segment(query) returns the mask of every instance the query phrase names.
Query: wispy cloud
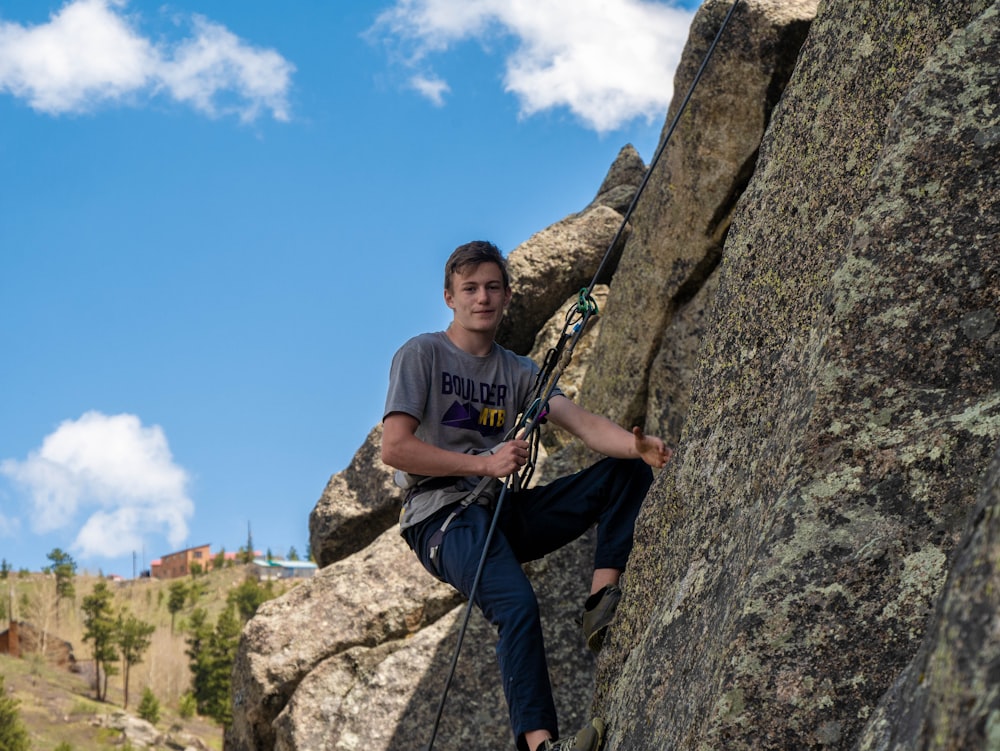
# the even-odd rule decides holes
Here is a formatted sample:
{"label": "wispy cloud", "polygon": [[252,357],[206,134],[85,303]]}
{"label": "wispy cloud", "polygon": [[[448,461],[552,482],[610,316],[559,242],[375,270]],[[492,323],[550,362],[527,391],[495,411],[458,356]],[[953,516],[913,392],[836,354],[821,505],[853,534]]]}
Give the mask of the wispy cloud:
{"label": "wispy cloud", "polygon": [[139,18],[126,12],[127,0],[72,0],[50,17],[48,23],[32,26],[0,21],[0,90],[26,100],[33,109],[52,115],[86,112],[109,103],[135,103],[162,92],[210,116],[233,114],[249,122],[268,110],[276,120],[289,120],[288,92],[295,67],[275,51],[251,46],[219,24],[197,15],[190,18],[192,36],[170,44],[151,41],[138,30]]}
{"label": "wispy cloud", "polygon": [[15,517],[9,517],[1,513],[0,514],[0,538],[7,537],[11,537],[18,533],[20,529],[20,521]]}
{"label": "wispy cloud", "polygon": [[[188,535],[187,521],[193,513],[195,506],[187,494],[188,474],[174,462],[163,430],[158,426],[144,427],[137,416],[126,414],[109,416],[98,412],[88,412],[78,419],[63,422],[23,461],[8,459],[0,462],[0,473],[10,478],[26,492],[29,522],[34,532],[43,533],[73,527],[83,521],[71,549],[82,557],[116,557],[141,549],[146,535],[163,536],[176,548]],[[16,525],[18,520],[7,519],[7,524]]]}
{"label": "wispy cloud", "polygon": [[672,80],[694,14],[672,4],[642,0],[545,0],[398,0],[392,8],[381,14],[370,33],[383,39],[415,73],[411,85],[439,104],[442,89],[422,88],[416,80],[441,81],[431,70],[431,59],[461,41],[474,39],[486,46],[501,36],[516,39],[515,49],[505,60],[504,87],[518,98],[523,117],[564,106],[597,132],[611,131],[637,117],[651,119],[663,116],[672,95]]}
{"label": "wispy cloud", "polygon": [[432,78],[421,75],[415,75],[410,80],[411,86],[422,95],[428,99],[437,106],[442,106],[444,103],[444,95],[450,91],[450,88],[446,82],[439,78],[435,77]]}

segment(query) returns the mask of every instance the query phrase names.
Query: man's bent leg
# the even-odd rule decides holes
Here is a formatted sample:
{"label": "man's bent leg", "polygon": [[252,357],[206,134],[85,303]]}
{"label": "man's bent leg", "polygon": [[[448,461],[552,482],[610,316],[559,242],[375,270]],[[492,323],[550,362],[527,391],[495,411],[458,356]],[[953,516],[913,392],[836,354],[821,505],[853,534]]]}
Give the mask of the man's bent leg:
{"label": "man's bent leg", "polygon": [[606,458],[579,472],[556,480],[544,486],[523,490],[508,500],[501,525],[520,561],[524,562],[540,558],[562,547],[580,536],[596,523],[598,530],[595,570],[602,569],[624,570],[632,545],[634,525],[644,498],[653,478],[651,469],[642,460]]}
{"label": "man's bent leg", "polygon": [[644,499],[653,479],[652,469],[641,460],[609,460],[613,464],[608,470],[608,485],[610,497],[607,504],[600,514],[597,527],[597,545],[594,564],[595,570],[606,568],[624,570],[632,548],[635,522]]}
{"label": "man's bent leg", "polygon": [[576,474],[559,479],[545,486],[520,492],[512,500],[511,509],[502,521],[502,527],[515,547],[515,553],[522,562],[540,557],[568,543],[597,522],[597,544],[590,598],[584,606],[583,639],[591,650],[598,651],[620,601],[621,591],[617,585],[632,548],[635,521],[653,478],[652,471],[643,461],[607,458]]}
{"label": "man's bent leg", "polygon": [[[537,602],[533,589],[500,530],[495,533],[474,599],[475,603],[497,630],[496,652],[513,730],[520,750],[527,749],[522,735],[529,730],[546,729],[556,738],[558,729],[545,655]],[[480,506],[471,506],[450,524],[439,549],[437,570],[440,576],[468,598],[470,593],[492,517],[490,511]],[[411,544],[422,559],[423,540],[428,540],[433,531],[425,530],[422,534],[412,535]]]}

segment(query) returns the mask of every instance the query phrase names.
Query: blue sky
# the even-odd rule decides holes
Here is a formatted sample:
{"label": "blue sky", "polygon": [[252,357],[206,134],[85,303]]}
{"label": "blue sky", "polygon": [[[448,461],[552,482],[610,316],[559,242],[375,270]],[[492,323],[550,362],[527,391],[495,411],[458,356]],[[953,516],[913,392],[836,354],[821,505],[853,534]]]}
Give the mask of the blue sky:
{"label": "blue sky", "polygon": [[255,547],[279,555],[308,546],[308,516],[332,474],[343,469],[381,416],[390,357],[406,337],[444,327],[450,318],[441,298],[443,261],[455,246],[473,239],[492,239],[506,254],[538,231],[587,205],[621,147],[631,142],[647,162],[652,158],[671,94],[672,78],[696,3],[635,0],[346,0],[141,2],[137,0],[0,0],[0,556],[16,569],[39,570],[55,546],[71,553],[81,570],[130,575],[158,556],[196,544],[235,551],[252,531]]}

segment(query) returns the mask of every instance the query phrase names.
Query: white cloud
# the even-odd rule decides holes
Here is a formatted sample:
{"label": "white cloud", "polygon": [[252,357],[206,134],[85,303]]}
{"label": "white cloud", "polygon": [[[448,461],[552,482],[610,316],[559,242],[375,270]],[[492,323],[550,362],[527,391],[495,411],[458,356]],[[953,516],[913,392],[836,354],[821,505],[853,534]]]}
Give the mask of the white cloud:
{"label": "white cloud", "polygon": [[442,106],[444,103],[444,95],[450,91],[450,88],[446,82],[441,79],[436,77],[432,78],[422,75],[418,75],[411,78],[411,86],[437,106]]}
{"label": "white cloud", "polygon": [[199,16],[192,17],[194,36],[171,45],[151,42],[138,31],[135,18],[126,13],[127,0],[71,0],[44,24],[29,27],[0,21],[0,89],[26,100],[33,109],[53,115],[90,111],[100,105],[164,92],[210,116],[234,113],[249,122],[268,109],[277,120],[289,119],[287,97],[294,66],[275,51],[251,46],[220,25]]}
{"label": "white cloud", "polygon": [[216,115],[215,99],[220,92],[234,92],[245,104],[227,109],[237,112],[244,121],[254,120],[262,108],[270,109],[276,119],[285,121],[289,119],[286,98],[293,66],[273,50],[258,50],[247,45],[224,27],[197,15],[194,19],[196,37],[179,44],[173,60],[164,62],[159,71],[160,76],[176,99],[191,102],[197,109]]}
{"label": "white cloud", "polygon": [[76,525],[81,516],[87,516],[71,548],[83,557],[114,557],[140,549],[144,535],[162,535],[176,548],[188,535],[187,521],[194,512],[194,504],[187,495],[188,476],[185,470],[174,463],[165,435],[159,426],[144,427],[137,416],[126,414],[108,416],[98,412],[88,412],[77,420],[63,422],[24,461],[6,460],[0,463],[0,471],[27,491],[31,528],[40,534]]}
{"label": "white cloud", "polygon": [[[430,55],[443,52],[459,41],[474,39],[485,45],[503,34],[517,39],[516,49],[507,57],[504,79],[505,90],[517,96],[523,116],[566,106],[588,126],[601,133],[612,130],[637,117],[651,119],[664,116],[672,93],[672,81],[694,13],[660,2],[646,0],[399,0],[395,6],[380,16],[373,30],[393,45],[407,49],[406,64],[426,70]],[[434,100],[433,91],[424,93]],[[424,73],[430,81],[437,77]]]}
{"label": "white cloud", "polygon": [[20,523],[18,519],[10,517],[0,513],[0,538],[7,537],[13,537],[20,531]]}

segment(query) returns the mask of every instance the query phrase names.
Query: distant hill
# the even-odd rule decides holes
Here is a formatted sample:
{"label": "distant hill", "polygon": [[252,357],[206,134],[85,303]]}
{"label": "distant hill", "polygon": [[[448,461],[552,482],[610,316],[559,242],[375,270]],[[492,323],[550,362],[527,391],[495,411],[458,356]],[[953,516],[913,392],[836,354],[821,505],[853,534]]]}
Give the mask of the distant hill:
{"label": "distant hill", "polygon": [[[52,749],[65,740],[76,751],[105,748],[122,734],[118,731],[93,725],[99,715],[110,715],[122,709],[123,695],[122,675],[110,676],[107,703],[94,701],[93,677],[94,667],[90,645],[83,641],[84,625],[80,605],[101,578],[85,574],[74,578],[75,597],[55,607],[55,582],[51,574],[12,574],[0,582],[0,592],[4,592],[0,631],[6,631],[10,618],[31,625],[33,630],[46,632],[51,640],[67,642],[75,660],[75,670],[57,666],[54,659],[44,659],[36,652],[16,658],[0,654],[0,671],[5,677],[6,689],[21,702],[20,711],[31,735],[33,749]],[[181,718],[178,711],[181,697],[189,690],[191,679],[185,641],[188,620],[195,607],[204,609],[213,623],[225,606],[229,592],[251,574],[250,566],[238,565],[179,580],[138,579],[108,582],[114,595],[114,611],[124,609],[155,627],[150,648],[140,664],[131,667],[128,713],[135,715],[143,690],[148,686],[161,704],[161,719],[156,728],[165,732],[173,725],[176,733],[185,733],[202,740],[206,748],[222,748],[222,727],[204,717]],[[170,585],[180,580],[199,593],[190,596],[176,616],[171,634],[171,614],[168,609]],[[292,584],[276,583],[276,592],[284,592]]]}

